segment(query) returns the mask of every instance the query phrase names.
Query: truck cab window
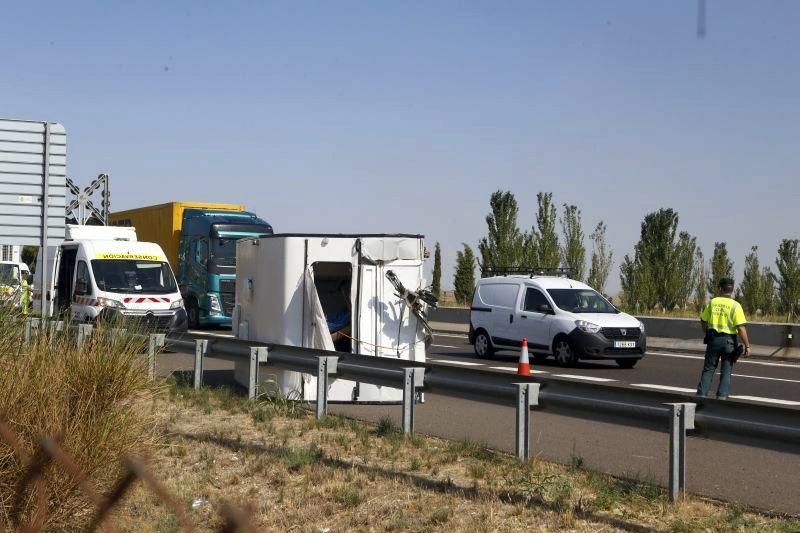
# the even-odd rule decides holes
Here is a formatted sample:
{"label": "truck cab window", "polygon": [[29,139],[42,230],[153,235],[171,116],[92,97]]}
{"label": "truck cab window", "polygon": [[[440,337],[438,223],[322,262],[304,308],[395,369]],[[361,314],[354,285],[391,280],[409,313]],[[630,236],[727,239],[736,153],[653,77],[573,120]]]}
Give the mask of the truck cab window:
{"label": "truck cab window", "polygon": [[91,281],[88,267],[84,261],[79,261],[77,268],[74,294],[82,296],[91,294]]}

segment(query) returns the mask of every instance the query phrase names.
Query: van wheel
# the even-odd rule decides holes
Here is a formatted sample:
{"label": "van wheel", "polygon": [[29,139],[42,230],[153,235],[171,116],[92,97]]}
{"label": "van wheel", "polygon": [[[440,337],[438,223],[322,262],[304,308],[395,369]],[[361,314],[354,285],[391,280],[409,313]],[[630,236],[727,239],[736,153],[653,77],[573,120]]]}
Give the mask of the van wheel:
{"label": "van wheel", "polygon": [[625,369],[630,369],[632,368],[638,363],[639,359],[631,359],[625,358],[627,359],[616,359],[616,362],[619,367]]}
{"label": "van wheel", "polygon": [[489,359],[493,357],[494,351],[491,345],[491,341],[487,333],[483,330],[479,330],[475,335],[474,344],[473,344],[475,353],[478,358],[485,359]]}
{"label": "van wheel", "polygon": [[196,300],[192,299],[187,302],[186,308],[187,320],[189,329],[199,329],[199,311],[198,306]]}
{"label": "van wheel", "polygon": [[577,361],[577,358],[569,340],[565,337],[559,337],[554,341],[553,352],[556,362],[559,366],[566,367],[574,366]]}

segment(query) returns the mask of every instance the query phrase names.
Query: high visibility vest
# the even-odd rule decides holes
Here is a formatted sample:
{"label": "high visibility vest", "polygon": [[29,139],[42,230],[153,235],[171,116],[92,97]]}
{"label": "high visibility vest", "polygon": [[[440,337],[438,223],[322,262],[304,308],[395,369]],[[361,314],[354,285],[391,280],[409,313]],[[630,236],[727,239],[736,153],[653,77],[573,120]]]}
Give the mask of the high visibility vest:
{"label": "high visibility vest", "polygon": [[719,296],[712,299],[706,306],[700,316],[701,320],[706,323],[708,327],[720,333],[733,335],[737,333],[737,327],[746,324],[746,319],[741,305],[730,297]]}

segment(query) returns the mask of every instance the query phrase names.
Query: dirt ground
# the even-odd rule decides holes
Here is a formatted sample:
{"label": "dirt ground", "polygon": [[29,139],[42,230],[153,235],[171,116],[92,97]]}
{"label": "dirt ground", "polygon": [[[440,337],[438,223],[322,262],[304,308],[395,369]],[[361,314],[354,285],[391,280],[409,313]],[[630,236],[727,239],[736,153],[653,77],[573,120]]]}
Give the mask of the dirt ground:
{"label": "dirt ground", "polygon": [[[256,531],[524,531],[800,531],[800,520],[760,515],[738,506],[693,498],[671,505],[661,489],[642,481],[622,480],[584,470],[578,459],[568,468],[533,459],[525,463],[470,442],[452,442],[424,437],[405,438],[388,420],[376,426],[332,416],[318,422],[304,406],[281,401],[249,402],[223,389],[195,391],[174,384],[153,406],[160,414],[164,444],[150,461],[153,471],[178,500],[199,531],[215,530],[221,523],[220,509],[225,502],[249,508]],[[137,486],[116,512],[116,524],[129,531],[179,531],[178,522],[163,503],[142,486]]]}

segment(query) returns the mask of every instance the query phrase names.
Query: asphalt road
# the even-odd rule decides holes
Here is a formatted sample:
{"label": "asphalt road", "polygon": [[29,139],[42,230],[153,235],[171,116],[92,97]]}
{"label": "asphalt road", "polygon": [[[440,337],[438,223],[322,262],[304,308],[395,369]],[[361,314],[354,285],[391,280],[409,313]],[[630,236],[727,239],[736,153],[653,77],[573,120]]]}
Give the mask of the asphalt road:
{"label": "asphalt road", "polygon": [[[703,364],[703,356],[699,354],[650,350],[634,369],[621,369],[612,361],[584,361],[572,368],[558,367],[551,358],[541,363],[531,360],[534,373],[629,387],[694,394]],[[800,363],[744,359],[740,359],[734,367],[731,391],[731,398],[769,404],[800,408]],[[480,369],[511,373],[516,370],[519,354],[512,351],[499,352],[492,360],[481,360],[476,357],[465,336],[454,334],[437,334],[427,355],[427,360]],[[718,382],[718,373],[710,390],[715,395]]]}
{"label": "asphalt road", "polygon": [[[531,358],[532,367],[535,374],[645,389],[694,394],[703,364],[703,355],[684,352],[670,352],[652,349],[633,369],[621,369],[612,361],[582,361],[574,368],[560,368],[551,358],[539,363]],[[734,368],[731,391],[731,398],[769,405],[780,405],[800,409],[800,362],[772,361],[741,358]],[[437,333],[427,355],[428,361],[511,374],[516,371],[519,354],[512,351],[498,352],[492,360],[482,360],[477,358],[465,335],[442,333]],[[232,334],[227,330],[192,331],[193,334],[228,337]],[[710,392],[715,395],[718,382],[717,372]]]}
{"label": "asphalt road", "polygon": [[[689,437],[687,454],[687,487],[690,492],[786,513],[800,514],[800,457],[791,450],[769,450],[748,445]],[[568,464],[576,456],[589,468],[618,476],[652,481],[665,486],[668,480],[668,433],[535,411],[531,431],[532,452],[543,459]],[[416,416],[417,432],[446,438],[467,439],[509,452],[514,452],[515,413],[513,408],[426,393],[426,402],[418,406]],[[679,392],[694,392],[703,357],[695,354],[651,352],[634,369],[620,370],[613,362],[583,363],[574,368],[562,369],[551,362],[535,365],[535,370],[557,376],[625,386],[650,388],[677,387]],[[800,409],[800,365],[792,363],[742,360],[735,366],[733,388],[734,395],[765,404],[781,404]],[[516,368],[516,353],[499,354],[493,361],[477,360],[463,335],[437,335],[428,355],[429,360],[511,374]],[[383,405],[331,405],[332,412],[375,422],[388,415],[400,423],[400,407]],[[208,384],[229,384],[233,381],[232,362],[208,356],[205,363],[204,382]],[[194,356],[187,354],[164,354],[159,357],[158,370],[163,375],[173,371],[191,371]],[[226,331],[205,333],[214,336],[228,336]]]}

